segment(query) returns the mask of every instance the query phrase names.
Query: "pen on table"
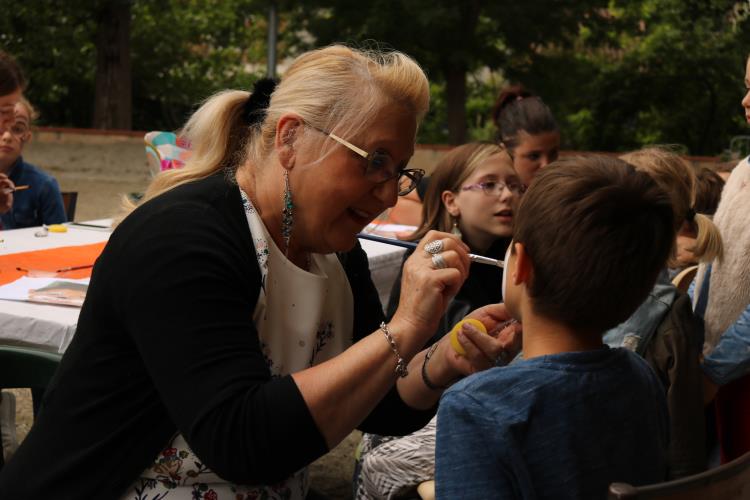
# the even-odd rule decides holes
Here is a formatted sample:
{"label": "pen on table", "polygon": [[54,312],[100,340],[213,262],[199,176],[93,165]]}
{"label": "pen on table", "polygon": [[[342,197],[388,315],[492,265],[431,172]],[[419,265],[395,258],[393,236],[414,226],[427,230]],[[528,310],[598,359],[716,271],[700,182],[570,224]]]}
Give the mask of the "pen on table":
{"label": "pen on table", "polygon": [[77,222],[72,222],[68,225],[74,226],[87,227],[91,228],[106,229],[111,229],[111,227],[106,225],[101,225],[85,223]]}
{"label": "pen on table", "polygon": [[[383,243],[406,248],[413,249],[417,247],[417,243],[413,242],[381,237],[364,233],[358,233],[357,238],[364,239]],[[469,258],[473,262],[495,266],[502,268],[504,268],[504,261],[474,254],[469,254]]]}

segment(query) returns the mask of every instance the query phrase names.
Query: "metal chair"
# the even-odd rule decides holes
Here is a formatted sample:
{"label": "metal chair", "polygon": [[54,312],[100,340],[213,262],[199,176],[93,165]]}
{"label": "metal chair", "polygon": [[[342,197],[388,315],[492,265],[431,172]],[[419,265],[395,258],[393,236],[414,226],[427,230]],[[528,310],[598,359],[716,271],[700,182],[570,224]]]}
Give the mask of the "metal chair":
{"label": "metal chair", "polygon": [[61,354],[53,353],[24,347],[0,345],[0,387],[9,388],[46,387],[56,370],[62,356]]}
{"label": "metal chair", "polygon": [[750,451],[744,455],[728,463],[713,469],[698,474],[675,480],[651,485],[637,487],[624,483],[614,483],[609,486],[608,500],[700,500],[709,499],[736,500],[750,498]]}

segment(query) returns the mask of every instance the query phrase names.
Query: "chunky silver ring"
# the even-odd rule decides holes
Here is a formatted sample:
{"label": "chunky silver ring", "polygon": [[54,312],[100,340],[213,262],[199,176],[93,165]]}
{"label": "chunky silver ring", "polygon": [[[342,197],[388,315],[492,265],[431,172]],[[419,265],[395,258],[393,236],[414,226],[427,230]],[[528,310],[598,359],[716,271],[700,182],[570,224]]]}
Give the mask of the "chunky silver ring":
{"label": "chunky silver ring", "polygon": [[444,245],[442,240],[434,240],[424,245],[424,249],[427,253],[432,255],[439,254],[443,249]]}
{"label": "chunky silver ring", "polygon": [[444,258],[441,253],[437,253],[437,254],[432,255],[432,264],[434,269],[444,269],[448,267],[448,266]]}

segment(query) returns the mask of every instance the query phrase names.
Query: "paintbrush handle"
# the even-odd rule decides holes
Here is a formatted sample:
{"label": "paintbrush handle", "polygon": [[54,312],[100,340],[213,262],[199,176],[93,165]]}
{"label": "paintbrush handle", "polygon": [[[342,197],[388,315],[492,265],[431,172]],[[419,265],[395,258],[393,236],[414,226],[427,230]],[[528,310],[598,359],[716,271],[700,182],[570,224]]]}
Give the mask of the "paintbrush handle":
{"label": "paintbrush handle", "polygon": [[[359,233],[357,238],[374,241],[400,247],[412,249],[417,248],[417,243],[408,241],[405,241],[382,237],[370,234],[363,233]],[[491,258],[475,254],[469,254],[469,257],[472,262],[504,268],[504,262],[501,260]]]}
{"label": "paintbrush handle", "polygon": [[363,239],[374,241],[404,248],[414,249],[418,246],[416,242],[405,241],[389,238],[382,237],[370,234],[364,233],[359,233],[357,236],[358,238]]}
{"label": "paintbrush handle", "polygon": [[59,273],[62,272],[72,271],[76,270],[92,268],[94,264],[88,264],[90,265],[73,266],[62,268],[55,271]]}

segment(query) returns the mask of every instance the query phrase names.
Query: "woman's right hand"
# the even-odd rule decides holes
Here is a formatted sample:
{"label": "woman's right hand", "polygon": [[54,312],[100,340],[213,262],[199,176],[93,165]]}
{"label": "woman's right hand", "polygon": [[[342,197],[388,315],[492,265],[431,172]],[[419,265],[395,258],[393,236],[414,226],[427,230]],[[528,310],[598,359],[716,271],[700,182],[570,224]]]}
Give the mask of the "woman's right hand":
{"label": "woman's right hand", "polygon": [[[468,256],[468,247],[455,235],[431,230],[422,239],[414,252],[405,262],[403,267],[399,305],[390,324],[400,323],[410,325],[409,329],[421,333],[419,349],[435,331],[447,305],[460,289],[468,275],[470,263]],[[437,260],[439,264],[441,257],[447,267],[437,270],[433,260],[434,255],[425,251],[425,245],[435,241],[442,241],[442,248],[437,254]]]}

